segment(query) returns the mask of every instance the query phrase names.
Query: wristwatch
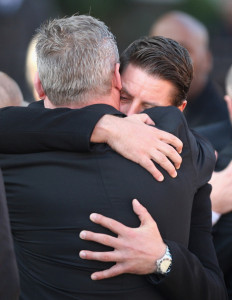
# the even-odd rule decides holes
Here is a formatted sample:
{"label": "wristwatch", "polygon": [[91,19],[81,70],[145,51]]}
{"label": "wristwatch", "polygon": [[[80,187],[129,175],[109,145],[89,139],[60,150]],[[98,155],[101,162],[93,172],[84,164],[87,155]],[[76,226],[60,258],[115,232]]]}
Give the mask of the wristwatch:
{"label": "wristwatch", "polygon": [[166,275],[170,272],[172,263],[172,256],[170,252],[169,248],[167,245],[166,251],[163,257],[157,260],[156,263],[157,268],[155,273],[158,274]]}

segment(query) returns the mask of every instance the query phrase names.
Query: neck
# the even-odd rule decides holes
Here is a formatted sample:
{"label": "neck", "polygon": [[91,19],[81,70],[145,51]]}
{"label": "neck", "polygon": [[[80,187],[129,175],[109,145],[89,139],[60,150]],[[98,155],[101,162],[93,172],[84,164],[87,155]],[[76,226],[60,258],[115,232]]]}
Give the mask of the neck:
{"label": "neck", "polygon": [[120,102],[120,96],[119,91],[115,91],[111,90],[113,91],[108,95],[103,96],[99,97],[95,97],[88,100],[84,103],[83,104],[73,103],[70,104],[57,106],[52,103],[47,96],[46,96],[44,100],[44,104],[45,108],[47,108],[51,109],[64,107],[72,109],[76,109],[83,108],[83,107],[95,104],[105,104],[110,105],[119,110]]}

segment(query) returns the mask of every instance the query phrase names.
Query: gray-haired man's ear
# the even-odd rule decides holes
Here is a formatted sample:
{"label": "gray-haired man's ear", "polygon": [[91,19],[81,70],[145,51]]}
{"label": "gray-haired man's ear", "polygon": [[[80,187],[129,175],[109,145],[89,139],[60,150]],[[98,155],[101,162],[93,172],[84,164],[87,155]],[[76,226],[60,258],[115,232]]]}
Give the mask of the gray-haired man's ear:
{"label": "gray-haired man's ear", "polygon": [[123,89],[122,88],[121,77],[119,72],[120,64],[118,63],[116,63],[115,68],[113,80],[113,83],[112,83],[114,86],[115,87],[119,90]]}
{"label": "gray-haired man's ear", "polygon": [[41,83],[38,72],[35,73],[34,81],[34,85],[40,99],[44,99],[46,95],[45,96],[44,90]]}

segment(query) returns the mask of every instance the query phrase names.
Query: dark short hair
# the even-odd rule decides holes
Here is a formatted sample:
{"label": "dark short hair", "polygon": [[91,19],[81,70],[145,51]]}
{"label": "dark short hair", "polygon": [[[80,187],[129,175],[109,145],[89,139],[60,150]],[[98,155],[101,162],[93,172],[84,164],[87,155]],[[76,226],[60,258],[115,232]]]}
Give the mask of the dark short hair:
{"label": "dark short hair", "polygon": [[160,79],[169,81],[176,87],[177,91],[176,96],[174,94],[173,105],[178,106],[186,99],[193,76],[193,68],[190,56],[187,50],[177,42],[171,39],[159,36],[153,37],[144,37],[137,40],[132,43],[125,49],[120,58],[120,73],[122,74],[128,65],[131,64],[147,72],[148,74]]}

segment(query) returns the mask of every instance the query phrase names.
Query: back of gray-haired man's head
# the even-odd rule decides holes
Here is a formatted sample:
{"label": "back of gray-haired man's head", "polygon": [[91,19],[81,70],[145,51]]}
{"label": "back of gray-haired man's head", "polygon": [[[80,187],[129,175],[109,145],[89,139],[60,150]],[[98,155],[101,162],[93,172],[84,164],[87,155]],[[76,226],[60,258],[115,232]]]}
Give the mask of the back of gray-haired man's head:
{"label": "back of gray-haired man's head", "polygon": [[90,16],[80,15],[76,15],[68,18],[56,19],[49,21],[41,26],[37,31],[36,42],[37,61],[39,77],[45,93],[49,99],[55,106],[59,106],[73,104],[84,104],[91,100],[91,97],[102,96],[110,92],[113,73],[114,73],[115,65],[119,60],[118,50],[114,36],[108,29],[104,23]]}

